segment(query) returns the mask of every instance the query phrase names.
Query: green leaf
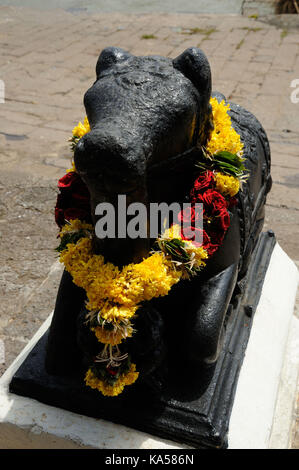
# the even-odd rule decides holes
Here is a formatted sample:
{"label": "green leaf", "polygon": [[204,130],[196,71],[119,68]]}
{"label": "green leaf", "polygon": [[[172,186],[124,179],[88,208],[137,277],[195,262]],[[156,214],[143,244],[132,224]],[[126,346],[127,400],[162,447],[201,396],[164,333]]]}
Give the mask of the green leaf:
{"label": "green leaf", "polygon": [[219,169],[224,173],[238,177],[238,176],[242,176],[243,172],[243,170],[237,168],[232,165],[222,162],[218,162],[220,163],[215,165],[217,169]]}
{"label": "green leaf", "polygon": [[208,170],[219,170],[226,174],[231,175],[237,177],[241,177],[246,169],[243,163],[244,159],[243,159],[236,154],[233,154],[227,151],[221,151],[213,155],[212,160],[200,161],[195,164],[199,169],[203,171]]}
{"label": "green leaf", "polygon": [[245,166],[243,165],[243,161],[237,154],[233,154],[229,152],[225,151],[221,151],[214,155],[214,167],[219,169],[225,173],[238,177],[242,176],[242,175],[245,170]]}
{"label": "green leaf", "polygon": [[55,247],[55,251],[60,252],[67,248],[67,244],[72,243],[77,243],[81,238],[86,236],[86,232],[84,230],[80,230],[73,233],[66,233],[61,239],[59,246],[56,249]]}
{"label": "green leaf", "polygon": [[236,154],[233,154],[229,152],[225,151],[221,151],[214,155],[215,162],[216,161],[223,161],[231,164],[239,168],[244,167],[243,162],[242,164],[243,160]]}
{"label": "green leaf", "polygon": [[180,261],[185,262],[190,260],[190,257],[187,252],[186,252],[184,247],[185,245],[183,241],[179,239],[174,239],[170,240],[166,240],[162,242],[163,245],[165,250],[173,257]]}

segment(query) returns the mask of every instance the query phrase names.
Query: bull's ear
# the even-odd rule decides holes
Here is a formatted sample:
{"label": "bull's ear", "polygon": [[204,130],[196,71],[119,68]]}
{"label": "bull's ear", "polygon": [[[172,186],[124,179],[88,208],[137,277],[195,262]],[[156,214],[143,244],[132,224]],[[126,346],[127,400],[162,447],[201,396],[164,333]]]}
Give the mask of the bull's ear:
{"label": "bull's ear", "polygon": [[198,90],[200,92],[205,94],[210,95],[211,91],[211,71],[210,66],[208,60],[206,56],[202,50],[198,48],[193,47],[187,49],[180,55],[173,60],[173,66],[186,76],[194,85]]}
{"label": "bull's ear", "polygon": [[130,57],[131,57],[131,54],[127,52],[120,48],[114,47],[108,47],[104,49],[103,50],[98,59],[96,67],[96,74],[98,79],[100,75],[104,70],[105,70],[117,63],[126,60]]}

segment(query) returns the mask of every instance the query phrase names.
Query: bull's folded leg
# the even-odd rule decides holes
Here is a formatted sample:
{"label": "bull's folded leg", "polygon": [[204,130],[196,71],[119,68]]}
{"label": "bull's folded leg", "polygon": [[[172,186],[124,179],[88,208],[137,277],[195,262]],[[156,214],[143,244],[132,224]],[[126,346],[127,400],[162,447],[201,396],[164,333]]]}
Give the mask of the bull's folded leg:
{"label": "bull's folded leg", "polygon": [[233,264],[215,276],[210,278],[201,285],[199,285],[196,294],[196,298],[197,308],[193,308],[189,314],[188,327],[185,333],[184,350],[184,355],[188,361],[207,365],[213,364],[218,358],[222,345],[222,340],[225,316],[233,294],[236,283],[238,272],[238,268],[237,264]]}

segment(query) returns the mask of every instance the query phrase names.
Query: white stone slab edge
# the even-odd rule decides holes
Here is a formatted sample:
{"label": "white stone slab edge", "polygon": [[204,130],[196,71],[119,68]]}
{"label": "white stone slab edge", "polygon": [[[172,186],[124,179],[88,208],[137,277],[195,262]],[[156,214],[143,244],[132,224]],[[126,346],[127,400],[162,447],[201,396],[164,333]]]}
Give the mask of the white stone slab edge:
{"label": "white stone slab edge", "polygon": [[279,386],[273,422],[269,442],[269,449],[286,449],[290,448],[291,444],[292,433],[295,421],[295,412],[296,396],[299,392],[298,385],[299,355],[299,319],[294,316],[291,321],[282,371]]}
{"label": "white stone slab edge", "polygon": [[[229,448],[270,448],[278,441],[282,447],[286,446],[292,410],[290,403],[290,394],[293,401],[294,391],[294,383],[298,369],[298,320],[292,317],[298,280],[298,271],[295,265],[276,243],[265,279],[261,298],[255,315],[250,337],[239,379],[229,427]],[[122,426],[99,419],[91,418],[43,404],[35,400],[9,393],[8,388],[11,378],[39,339],[49,327],[52,317],[52,313],[0,379],[0,449],[25,448],[95,448],[118,449],[188,449],[188,446],[165,440]],[[284,395],[288,396],[288,413],[285,412]],[[287,340],[291,320],[293,325]],[[288,367],[284,369],[283,361],[287,361]]]}
{"label": "white stone slab edge", "polygon": [[[254,317],[253,324],[243,364],[240,373],[229,428],[228,439],[229,449],[266,449],[270,447],[277,446],[284,448],[288,447],[292,411],[296,392],[296,384],[298,372],[298,321],[294,315],[295,300],[298,284],[298,271],[296,266],[277,243],[276,243],[265,278],[261,297]],[[282,385],[281,394],[278,393],[280,384]],[[289,370],[285,369],[287,361]],[[274,434],[271,439],[272,430]]]}

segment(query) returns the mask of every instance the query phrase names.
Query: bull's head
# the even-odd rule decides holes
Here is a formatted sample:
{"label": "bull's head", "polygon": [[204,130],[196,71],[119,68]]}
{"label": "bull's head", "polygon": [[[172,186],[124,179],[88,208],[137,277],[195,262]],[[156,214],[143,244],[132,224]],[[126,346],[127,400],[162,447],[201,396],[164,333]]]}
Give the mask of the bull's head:
{"label": "bull's head", "polygon": [[[147,208],[150,202],[182,202],[192,184],[194,176],[194,162],[207,139],[212,126],[209,100],[211,92],[211,75],[208,60],[200,49],[190,48],[174,60],[156,56],[136,57],[118,48],[107,48],[102,51],[96,66],[97,80],[85,94],[84,102],[91,129],[78,143],[75,153],[75,164],[77,170],[89,189],[91,198],[91,207],[95,225],[97,221],[94,208],[100,203],[108,202],[114,205],[117,212],[118,194],[125,194],[127,205],[133,202],[142,202]],[[150,237],[143,239],[118,238],[114,239],[95,239],[96,249],[109,260],[119,265],[140,261],[150,251]]]}

